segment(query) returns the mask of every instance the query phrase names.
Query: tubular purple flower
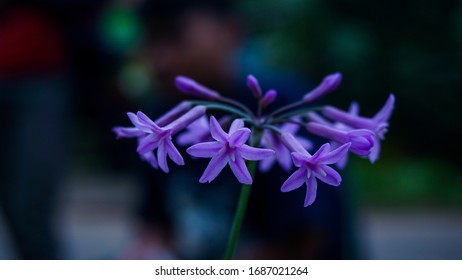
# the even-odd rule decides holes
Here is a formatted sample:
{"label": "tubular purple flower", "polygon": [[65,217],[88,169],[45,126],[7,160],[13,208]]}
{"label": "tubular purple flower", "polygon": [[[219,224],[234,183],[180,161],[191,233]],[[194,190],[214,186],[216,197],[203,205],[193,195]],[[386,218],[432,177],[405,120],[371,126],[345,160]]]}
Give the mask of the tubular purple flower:
{"label": "tubular purple flower", "polygon": [[[138,144],[137,151],[144,160],[148,161],[153,167],[159,166],[164,172],[168,173],[169,171],[167,160],[167,156],[178,165],[184,165],[184,161],[181,155],[172,142],[172,136],[205,114],[205,106],[196,106],[180,117],[164,127],[161,127],[154,122],[142,112],[138,112],[136,115],[132,113],[128,113],[130,120],[137,129],[145,135],[138,136]],[[150,155],[157,149],[157,160]]]}
{"label": "tubular purple flower", "polygon": [[243,184],[252,184],[252,178],[245,164],[245,160],[260,160],[274,155],[274,151],[268,149],[264,149],[252,147],[245,144],[251,133],[250,129],[244,127],[244,123],[240,119],[233,121],[228,133],[224,132],[217,120],[211,115],[210,122],[210,128],[211,136],[217,141],[200,143],[194,145],[187,149],[187,153],[193,156],[203,158],[211,158],[209,163],[199,181],[200,183],[211,182],[217,177],[224,167],[228,164],[239,182]]}
{"label": "tubular purple flower", "polygon": [[[307,151],[301,152],[292,152],[292,158],[295,166],[299,168],[285,181],[281,187],[281,192],[288,192],[296,189],[306,184],[307,189],[305,197],[304,206],[306,207],[312,204],[316,200],[317,184],[316,178],[327,184],[334,186],[340,185],[341,181],[341,177],[339,173],[327,165],[336,163],[339,160],[347,153],[351,144],[349,143],[343,145],[335,150],[331,150],[330,144],[326,143],[312,156]],[[285,139],[291,142],[294,140],[289,137]]]}
{"label": "tubular purple flower", "polygon": [[277,94],[276,90],[272,89],[271,89],[267,91],[261,101],[262,107],[266,107],[270,104],[276,99],[277,95]]}
{"label": "tubular purple flower", "polygon": [[171,129],[172,131],[172,135],[174,135],[185,128],[198,119],[204,115],[206,111],[206,107],[199,105],[201,106],[196,106],[183,115],[166,126],[164,127],[167,129]]}
{"label": "tubular purple flower", "polygon": [[177,76],[175,80],[176,87],[182,92],[186,94],[194,96],[200,98],[210,100],[215,100],[219,98],[220,94],[215,91],[208,88],[187,77],[181,76]]}
{"label": "tubular purple flower", "polygon": [[390,94],[386,102],[379,112],[372,118],[368,118],[359,116],[354,112],[346,112],[330,106],[326,106],[323,110],[324,115],[333,120],[343,123],[348,126],[355,128],[360,128],[368,129],[374,131],[375,135],[374,140],[374,146],[369,156],[369,160],[373,163],[378,159],[380,152],[381,147],[380,144],[380,140],[383,140],[388,129],[389,124],[388,121],[391,116],[392,112],[394,108],[395,98],[393,94]]}
{"label": "tubular purple flower", "polygon": [[[338,129],[346,131],[352,130],[352,128],[340,122],[337,122],[333,123],[327,120],[318,114],[314,112],[309,112],[307,115],[310,120],[314,122]],[[359,106],[356,102],[352,102],[349,109],[349,113],[354,115],[358,115],[359,111]],[[344,157],[336,163],[336,165],[339,169],[343,169],[346,165],[348,161],[348,152]],[[330,142],[332,149],[339,148],[342,144],[335,141]],[[374,147],[371,152],[370,157],[377,145],[374,145]]]}
{"label": "tubular purple flower", "polygon": [[[122,138],[137,138],[138,142],[139,143],[142,138],[147,135],[149,134],[140,130],[136,127],[114,127],[112,130],[116,133],[116,137],[117,139]],[[143,154],[140,154],[140,158],[144,161],[148,162],[153,168],[158,169],[159,167],[157,161],[152,152],[147,152]]]}
{"label": "tubular purple flower", "polygon": [[255,97],[256,98],[258,99],[259,98],[263,95],[262,94],[261,88],[257,79],[252,75],[248,75],[247,78],[247,85],[250,89]]}
{"label": "tubular purple flower", "polygon": [[351,127],[356,128],[362,128],[367,129],[374,130],[376,125],[372,119],[363,117],[356,115],[350,113],[336,108],[331,106],[324,106],[323,111],[324,115],[330,119],[343,123]]}
{"label": "tubular purple flower", "polygon": [[[137,151],[140,155],[142,159],[147,161],[154,167],[159,166],[164,172],[168,173],[169,169],[167,163],[167,154],[177,165],[184,165],[184,161],[181,155],[171,141],[172,130],[170,129],[161,128],[151,120],[143,112],[138,112],[136,115],[132,113],[128,113],[130,119],[135,126],[146,133],[146,135],[139,138]],[[157,161],[152,154],[156,148],[157,150]]]}
{"label": "tubular purple flower", "polygon": [[313,101],[333,91],[340,85],[342,78],[342,74],[338,72],[329,75],[325,77],[321,83],[315,88],[303,96],[303,100],[306,104]]}
{"label": "tubular purple flower", "polygon": [[155,123],[160,126],[164,126],[170,123],[186,112],[191,108],[191,103],[187,101],[183,101],[162,116],[155,120]]}
{"label": "tubular purple flower", "polygon": [[292,133],[287,132],[283,132],[283,133],[281,136],[282,143],[285,145],[290,152],[297,152],[303,154],[309,154],[305,148],[303,146],[295,137]]}
{"label": "tubular purple flower", "polygon": [[112,129],[115,134],[117,139],[122,138],[130,138],[139,137],[145,135],[145,132],[140,131],[138,128],[134,127],[125,127],[117,126]]}
{"label": "tubular purple flower", "polygon": [[388,127],[388,121],[394,108],[395,98],[393,94],[390,94],[385,104],[382,108],[374,117],[370,118],[359,116],[355,114],[341,110],[331,106],[326,106],[323,110],[324,115],[333,120],[341,122],[351,127],[356,128],[362,128],[371,130],[377,133],[379,138],[383,139]]}
{"label": "tubular purple flower", "polygon": [[365,129],[355,129],[348,131],[338,129],[325,125],[313,122],[307,123],[307,129],[312,133],[319,136],[324,137],[337,142],[341,144],[351,143],[350,151],[360,156],[368,156],[376,143],[375,138],[375,132]]}
{"label": "tubular purple flower", "polygon": [[322,124],[329,126],[333,126],[333,124],[318,114],[319,113],[313,112],[309,112],[307,115],[307,116],[310,121]]}

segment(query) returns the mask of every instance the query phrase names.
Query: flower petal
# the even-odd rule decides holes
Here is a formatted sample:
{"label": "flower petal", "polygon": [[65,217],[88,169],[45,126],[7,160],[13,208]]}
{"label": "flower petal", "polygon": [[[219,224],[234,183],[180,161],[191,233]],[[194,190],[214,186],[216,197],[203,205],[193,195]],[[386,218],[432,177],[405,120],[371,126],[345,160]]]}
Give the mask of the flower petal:
{"label": "flower petal", "polygon": [[211,160],[206,168],[204,172],[199,180],[200,183],[210,182],[215,179],[222,170],[226,165],[228,162],[227,154],[224,146]]}
{"label": "flower petal", "polygon": [[242,146],[248,139],[250,135],[251,132],[250,129],[246,128],[240,128],[232,133],[229,137],[228,141],[231,148],[238,147]]}
{"label": "flower petal", "polygon": [[290,151],[289,151],[283,146],[284,151],[277,153],[276,154],[276,158],[281,168],[287,172],[289,172],[293,165],[291,156]]}
{"label": "flower petal", "polygon": [[141,159],[148,162],[154,169],[158,169],[159,167],[156,159],[153,153],[154,152],[147,152],[149,153],[140,154]]}
{"label": "flower petal", "polygon": [[368,157],[371,163],[374,163],[378,158],[380,153],[381,147],[380,139],[377,138],[379,137],[374,137],[374,144]]}
{"label": "flower petal", "polygon": [[338,160],[335,165],[336,165],[337,168],[341,170],[344,169],[348,161],[348,153],[346,153],[343,157]]}
{"label": "flower petal", "polygon": [[129,118],[133,125],[141,131],[145,132],[146,133],[152,133],[152,130],[144,124],[139,120],[136,114],[129,112],[127,114]]}
{"label": "flower petal", "polygon": [[315,174],[317,178],[325,183],[333,186],[337,186],[340,185],[342,179],[339,173],[332,168],[326,165],[319,165],[321,166],[317,167],[323,171],[321,172],[326,174],[324,175],[317,171],[315,171]]}
{"label": "flower petal", "polygon": [[212,137],[216,140],[220,142],[227,142],[229,136],[228,135],[221,127],[220,125],[214,116],[211,116],[210,119],[210,130]]}
{"label": "flower petal", "polygon": [[313,156],[310,161],[312,162],[316,162],[320,159],[327,155],[331,150],[330,145],[329,143],[324,143]]}
{"label": "flower petal", "polygon": [[257,148],[249,146],[249,145],[244,144],[238,149],[240,154],[244,159],[251,160],[260,160],[271,157],[276,153],[273,150],[269,149]]}
{"label": "flower petal", "polygon": [[265,131],[261,145],[274,151],[275,152],[275,156],[278,162],[285,167],[288,165],[289,170],[292,165],[292,161],[291,159],[290,152],[282,142],[280,137],[275,132],[268,130],[266,131]]}
{"label": "flower petal", "polygon": [[162,129],[156,124],[146,115],[143,112],[139,111],[138,110],[137,115],[138,119],[140,123],[146,127],[150,128],[153,132],[159,133],[162,132]]}
{"label": "flower petal", "polygon": [[167,148],[165,144],[165,140],[163,140],[159,146],[157,152],[157,159],[159,166],[165,173],[169,173],[169,170],[167,162]]}
{"label": "flower petal", "polygon": [[223,144],[218,142],[206,142],[202,143],[199,143],[194,145],[190,147],[186,150],[188,154],[195,157],[204,158],[210,158],[217,154],[222,147],[223,149]]}
{"label": "flower petal", "polygon": [[141,154],[142,154],[153,151],[154,149],[158,147],[160,143],[158,135],[153,134],[149,134],[147,135],[139,138],[138,143],[137,152]]}
{"label": "flower petal", "polygon": [[269,158],[262,159],[259,163],[259,171],[264,173],[265,172],[269,171],[273,165],[276,159],[273,157],[267,157]]}
{"label": "flower petal", "polygon": [[296,167],[299,167],[303,165],[310,160],[311,156],[308,156],[297,152],[293,152],[292,154],[291,152],[292,159]]}
{"label": "flower petal", "polygon": [[128,138],[139,137],[145,135],[145,132],[142,131],[135,127],[123,127],[117,126],[119,127],[115,127],[111,130],[116,134],[116,137],[117,139],[122,138]]}
{"label": "flower petal", "polygon": [[300,137],[298,136],[294,138],[307,150],[307,151],[312,149],[313,147],[313,143],[309,140],[303,137]]}
{"label": "flower petal", "polygon": [[187,131],[182,133],[177,136],[176,141],[180,146],[185,146],[207,141],[211,139],[210,134],[209,121],[204,115],[200,118],[192,123],[187,127]]}
{"label": "flower petal", "polygon": [[252,184],[252,178],[248,170],[244,160],[241,157],[237,156],[234,161],[229,161],[229,164],[231,169],[236,177],[240,183],[245,184]]}
{"label": "flower petal", "polygon": [[301,143],[297,141],[293,135],[294,134],[284,132],[283,133],[281,136],[281,140],[283,144],[287,147],[290,152],[295,152],[310,156],[311,156],[302,145]]}
{"label": "flower petal", "polygon": [[395,98],[393,94],[390,94],[386,102],[379,112],[373,117],[373,120],[378,123],[383,122],[387,122],[390,117],[392,113],[394,108]]}
{"label": "flower petal", "polygon": [[376,135],[374,132],[367,129],[355,129],[357,130],[352,130],[347,133],[351,143],[350,150],[352,152],[360,156],[368,156],[374,147]]}
{"label": "flower petal", "polygon": [[314,176],[309,177],[306,182],[307,187],[305,199],[304,204],[305,207],[309,206],[313,204],[316,198],[317,188],[317,184],[316,177]]}
{"label": "flower petal", "polygon": [[178,165],[185,165],[184,160],[180,153],[177,149],[173,144],[170,139],[169,140],[165,140],[166,147],[167,149],[167,153],[171,160],[177,164]]}
{"label": "flower petal", "polygon": [[235,131],[244,127],[244,121],[241,119],[235,119],[231,124],[231,125],[229,129],[229,135],[230,135],[235,132]]}
{"label": "flower petal", "polygon": [[285,181],[281,187],[281,191],[284,192],[288,192],[296,189],[303,185],[303,184],[307,179],[307,171],[305,167],[302,167],[297,170]]}
{"label": "flower petal", "polygon": [[191,130],[179,134],[176,138],[176,143],[180,146],[186,146],[192,144],[196,144],[195,140],[196,136]]}
{"label": "flower petal", "polygon": [[325,164],[332,164],[336,163],[345,157],[345,156],[348,152],[349,149],[351,145],[350,143],[347,143],[343,145],[332,151],[320,158],[319,157],[319,162]]}

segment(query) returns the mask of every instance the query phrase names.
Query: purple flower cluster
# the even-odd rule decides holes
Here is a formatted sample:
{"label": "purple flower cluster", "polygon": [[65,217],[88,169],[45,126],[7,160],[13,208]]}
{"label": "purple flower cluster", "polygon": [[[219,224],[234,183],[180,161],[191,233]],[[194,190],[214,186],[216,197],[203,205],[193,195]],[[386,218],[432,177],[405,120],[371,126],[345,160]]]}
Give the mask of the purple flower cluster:
{"label": "purple flower cluster", "polygon": [[[271,88],[264,94],[257,79],[250,74],[247,79],[247,85],[257,101],[258,107],[254,112],[240,102],[229,99],[187,77],[178,76],[175,81],[178,90],[199,99],[182,102],[164,115],[154,121],[141,112],[127,114],[133,126],[129,127],[113,127],[118,138],[136,138],[138,142],[137,150],[142,160],[147,161],[154,168],[169,172],[167,157],[178,165],[185,165],[183,157],[174,144],[189,146],[186,151],[190,156],[198,158],[211,158],[209,163],[199,180],[200,183],[212,182],[228,164],[239,183],[252,185],[253,177],[247,166],[247,161],[259,161],[259,171],[267,173],[277,162],[283,170],[288,172],[295,167],[296,169],[282,185],[281,192],[288,192],[306,185],[305,206],[311,205],[316,199],[317,179],[331,186],[340,186],[342,176],[331,166],[335,165],[339,168],[345,168],[349,152],[374,162],[378,159],[380,151],[380,142],[387,132],[395,101],[394,94],[390,95],[382,109],[373,117],[359,116],[359,106],[353,102],[348,112],[328,105],[318,110],[309,105],[314,101],[333,91],[340,85],[342,78],[341,73],[334,73],[325,77],[319,85],[304,95],[299,101],[271,112],[265,112],[267,106],[276,100],[277,92]],[[324,144],[316,151],[312,151],[315,145],[306,137],[308,133],[328,139],[329,143]],[[215,110],[225,112],[226,116],[218,120],[212,115],[205,114]]]}

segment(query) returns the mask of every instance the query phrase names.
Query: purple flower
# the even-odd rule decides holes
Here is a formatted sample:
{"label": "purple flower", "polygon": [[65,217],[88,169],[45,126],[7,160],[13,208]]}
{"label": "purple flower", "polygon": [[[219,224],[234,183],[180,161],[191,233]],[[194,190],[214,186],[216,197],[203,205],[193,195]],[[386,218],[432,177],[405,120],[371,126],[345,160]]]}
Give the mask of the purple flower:
{"label": "purple flower", "polygon": [[[191,107],[191,102],[183,101],[172,109],[154,121],[158,126],[162,126],[166,125],[170,123],[181,115],[188,111]],[[125,127],[117,126],[112,129],[115,134],[117,139],[122,138],[131,138],[144,136],[148,133],[143,131],[136,127]]]}
{"label": "purple flower", "polygon": [[337,142],[341,144],[351,143],[350,151],[360,156],[368,156],[376,143],[375,138],[375,133],[367,129],[355,129],[347,131],[342,130],[334,128],[330,126],[314,122],[309,122],[307,126],[308,131],[319,136],[324,137]]}
{"label": "purple flower", "polygon": [[[284,182],[281,188],[281,192],[288,192],[296,189],[300,187],[305,183],[307,188],[304,205],[306,207],[310,205],[315,201],[317,188],[317,183],[316,178],[327,184],[334,186],[340,185],[341,181],[341,177],[338,172],[327,165],[334,164],[344,156],[348,151],[350,143],[345,144],[338,148],[331,151],[330,144],[326,143],[313,155],[309,154],[306,150],[299,150],[292,153],[292,158],[295,166],[299,168]],[[283,134],[286,142],[292,142],[294,139]],[[291,145],[299,145],[295,143]]]}
{"label": "purple flower", "polygon": [[260,98],[262,95],[262,93],[261,88],[257,79],[252,75],[248,75],[247,80],[247,86],[249,87],[253,94],[256,98]]}
{"label": "purple flower", "polygon": [[[116,133],[116,137],[117,139],[122,138],[132,138],[136,137],[138,140],[138,144],[140,140],[140,139],[147,135],[147,133],[142,131],[135,127],[114,127],[112,130]],[[148,153],[140,154],[140,158],[144,161],[147,161],[153,168],[158,169],[158,165],[157,161],[152,152],[146,152]]]}
{"label": "purple flower", "polygon": [[323,96],[328,93],[332,92],[333,91],[340,85],[342,78],[342,74],[338,72],[337,73],[331,74],[325,77],[321,83],[315,88],[303,96],[303,100],[306,104],[307,103],[311,102]]}
{"label": "purple flower", "polygon": [[272,89],[268,90],[262,98],[262,91],[258,81],[253,75],[248,75],[247,80],[247,85],[252,92],[255,97],[255,98],[260,99],[261,97],[261,105],[263,108],[268,106],[270,104],[276,99],[277,95],[277,94],[276,90]]}
{"label": "purple flower", "polygon": [[[292,164],[291,153],[283,143],[279,135],[274,132],[270,130],[265,130],[262,138],[261,145],[264,147],[271,149],[275,151],[275,156],[266,158],[261,161],[259,165],[259,171],[266,172],[271,169],[276,160],[279,163],[283,170],[288,171],[292,168]],[[295,135],[298,131],[300,127],[299,125],[292,123],[286,123],[278,127],[281,131]],[[308,140],[302,137],[294,136],[297,141],[301,143],[304,148],[308,150],[312,148],[312,143]]]}
{"label": "purple flower", "polygon": [[266,107],[270,104],[276,99],[277,95],[277,94],[276,90],[272,89],[271,89],[266,92],[261,101],[262,107]]}
{"label": "purple flower", "polygon": [[[129,118],[138,131],[136,133],[134,129],[130,129],[131,134],[134,137],[138,137],[138,146],[137,151],[140,155],[142,159],[148,161],[156,169],[158,165],[164,172],[169,173],[167,161],[167,156],[178,165],[184,165],[184,160],[179,152],[172,142],[172,136],[202,116],[205,112],[205,106],[196,106],[178,119],[163,127],[159,126],[143,113],[139,112],[136,114],[132,113],[128,113]],[[157,159],[151,154],[157,148]],[[123,131],[128,132],[119,128],[115,131]]]}
{"label": "purple flower", "polygon": [[219,98],[220,94],[215,91],[208,88],[198,83],[192,79],[187,77],[181,76],[177,76],[175,80],[176,87],[182,92],[196,97],[205,99],[210,100],[214,100]]}
{"label": "purple flower", "polygon": [[250,129],[244,127],[243,121],[239,119],[233,121],[228,133],[224,132],[217,120],[212,116],[210,119],[210,128],[211,136],[217,141],[211,142],[199,143],[188,148],[187,151],[192,156],[203,158],[211,158],[210,162],[199,180],[200,183],[210,182],[215,179],[224,167],[228,164],[239,182],[243,184],[252,184],[252,178],[246,166],[244,159],[249,160],[260,160],[272,156],[274,151],[267,149],[262,149],[249,146],[245,144],[251,133]]}
{"label": "purple flower", "polygon": [[323,110],[324,115],[331,119],[344,123],[344,124],[353,128],[368,129],[375,132],[374,140],[375,144],[369,155],[370,162],[375,162],[378,158],[380,151],[380,140],[383,140],[386,133],[389,125],[388,121],[391,116],[392,112],[394,108],[395,98],[393,94],[390,94],[386,102],[379,112],[372,118],[368,118],[340,110],[331,106],[326,106]]}
{"label": "purple flower", "polygon": [[[139,139],[137,151],[143,159],[151,163],[153,166],[158,165],[164,172],[168,173],[169,169],[167,163],[167,154],[177,165],[184,165],[184,161],[181,155],[171,141],[172,129],[161,128],[142,112],[138,112],[136,115],[132,113],[128,113],[130,119],[135,126],[140,130],[147,134]],[[153,164],[153,160],[150,155],[157,148],[157,160],[156,164]]]}
{"label": "purple flower", "polygon": [[[352,128],[340,122],[336,122],[332,123],[322,117],[316,113],[311,111],[308,115],[309,119],[312,121],[345,131],[353,130],[352,129]],[[356,102],[352,102],[350,105],[349,112],[350,114],[357,115],[359,114],[359,106]],[[348,152],[344,157],[337,162],[336,165],[339,169],[343,169],[346,165],[348,161]],[[335,149],[341,146],[342,144],[338,142],[332,140],[330,143],[332,149]]]}

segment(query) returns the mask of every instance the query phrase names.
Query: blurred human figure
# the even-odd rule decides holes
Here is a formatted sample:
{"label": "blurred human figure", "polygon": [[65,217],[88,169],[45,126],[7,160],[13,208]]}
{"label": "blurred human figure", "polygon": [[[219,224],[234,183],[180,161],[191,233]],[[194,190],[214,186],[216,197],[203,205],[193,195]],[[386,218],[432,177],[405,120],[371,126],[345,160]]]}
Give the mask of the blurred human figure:
{"label": "blurred human figure", "polygon": [[[146,1],[141,10],[147,30],[146,54],[151,64],[156,81],[155,104],[152,108],[142,108],[153,117],[160,115],[184,97],[174,87],[174,76],[179,75],[188,76],[227,96],[238,99],[254,108],[252,93],[245,86],[246,70],[242,61],[243,30],[242,25],[233,12],[232,1],[194,0],[176,0],[172,1]],[[142,237],[137,245],[123,257],[132,258],[180,258],[215,259],[223,256],[240,189],[240,185],[230,173],[223,172],[211,185],[198,184],[198,178],[206,166],[206,162],[199,160],[190,160],[185,167],[175,167],[167,174],[151,169],[144,163],[148,182],[141,213],[144,226]],[[342,191],[320,185],[317,203],[309,208],[304,208],[302,201],[304,196],[302,192],[280,193],[280,185],[290,175],[275,166],[270,174],[258,174],[255,181],[237,256],[238,258],[289,259],[336,259],[347,257],[344,244],[346,228],[344,221]],[[288,103],[309,90],[307,83],[292,72],[281,72],[265,70],[255,74],[265,89],[271,86],[280,92],[277,105]]]}
{"label": "blurred human figure", "polygon": [[67,104],[69,92],[64,72],[66,61],[62,37],[57,27],[47,16],[33,5],[22,5],[24,1],[19,1],[2,6],[0,22],[0,121],[1,132],[0,143],[3,150],[0,171],[0,208],[10,232],[17,258],[26,259],[56,259],[61,257],[57,236],[54,226],[54,209],[56,196],[64,165],[65,142],[68,108]]}

